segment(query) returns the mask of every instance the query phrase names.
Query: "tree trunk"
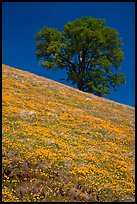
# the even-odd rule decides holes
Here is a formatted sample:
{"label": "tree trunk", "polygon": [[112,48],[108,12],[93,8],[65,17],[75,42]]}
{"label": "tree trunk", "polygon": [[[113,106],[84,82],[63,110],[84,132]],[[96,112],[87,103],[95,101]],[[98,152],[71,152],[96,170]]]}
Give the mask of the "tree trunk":
{"label": "tree trunk", "polygon": [[78,82],[77,86],[79,90],[84,91],[84,84],[82,82]]}

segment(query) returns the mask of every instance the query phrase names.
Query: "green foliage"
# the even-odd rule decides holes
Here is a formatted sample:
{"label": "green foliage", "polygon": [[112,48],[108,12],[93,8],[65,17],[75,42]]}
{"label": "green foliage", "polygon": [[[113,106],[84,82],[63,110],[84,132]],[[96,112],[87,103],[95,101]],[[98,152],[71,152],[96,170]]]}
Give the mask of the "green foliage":
{"label": "green foliage", "polygon": [[77,84],[78,88],[83,91],[91,92],[99,96],[108,95],[110,87],[114,87],[116,89],[121,85],[125,83],[125,76],[122,74],[113,74],[113,69],[120,70],[120,65],[123,60],[123,53],[121,49],[122,44],[122,40],[118,37],[119,33],[114,29],[107,26],[104,19],[99,19],[88,17],[83,17],[72,22],[68,22],[63,28],[62,32],[57,31],[57,29],[50,28],[46,27],[39,31],[35,37],[36,43],[36,57],[40,60],[40,64],[44,67],[51,69],[59,68],[66,69],[68,74],[68,80],[71,80],[73,84]]}

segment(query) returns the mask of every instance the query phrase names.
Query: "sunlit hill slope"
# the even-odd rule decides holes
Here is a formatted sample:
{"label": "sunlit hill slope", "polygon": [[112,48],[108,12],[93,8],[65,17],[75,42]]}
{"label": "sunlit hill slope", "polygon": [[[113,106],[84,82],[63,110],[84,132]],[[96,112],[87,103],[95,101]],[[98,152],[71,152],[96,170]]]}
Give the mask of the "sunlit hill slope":
{"label": "sunlit hill slope", "polygon": [[82,92],[73,88],[45,78],[4,65],[2,65],[2,175],[3,179],[2,184],[2,198],[3,202],[7,201],[16,202],[20,201],[29,202],[34,202],[61,201],[59,202],[82,201],[98,202],[109,201],[134,201],[135,187],[135,166],[134,162],[135,156],[135,137],[134,132],[135,128],[134,119],[134,108],[95,96],[91,94]]}

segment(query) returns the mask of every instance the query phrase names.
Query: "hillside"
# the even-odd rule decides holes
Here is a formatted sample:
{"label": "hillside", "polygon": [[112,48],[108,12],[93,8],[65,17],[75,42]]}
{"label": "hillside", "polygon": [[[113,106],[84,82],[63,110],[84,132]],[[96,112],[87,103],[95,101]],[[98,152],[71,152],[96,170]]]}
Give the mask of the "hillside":
{"label": "hillside", "polygon": [[6,65],[2,65],[2,175],[3,179],[2,188],[2,198],[3,202],[23,202],[46,202],[50,201],[57,202],[89,201],[91,202],[116,201],[127,202],[134,201],[135,191],[135,166],[134,162],[135,158],[135,108],[121,104],[83,92],[51,80],[17,69],[10,67]]}

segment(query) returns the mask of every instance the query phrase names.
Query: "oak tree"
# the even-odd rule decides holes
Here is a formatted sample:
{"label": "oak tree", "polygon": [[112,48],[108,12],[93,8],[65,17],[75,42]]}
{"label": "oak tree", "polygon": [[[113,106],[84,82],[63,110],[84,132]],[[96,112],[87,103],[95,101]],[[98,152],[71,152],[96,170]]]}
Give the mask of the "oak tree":
{"label": "oak tree", "polygon": [[121,85],[125,83],[125,75],[117,72],[121,68],[120,66],[123,59],[123,53],[121,48],[123,44],[121,39],[117,30],[107,26],[105,20],[96,18],[88,17],[83,17],[72,22],[68,22],[63,28],[61,32],[56,29],[47,27],[43,27],[35,36],[36,44],[36,56],[42,66],[50,69],[54,69],[59,68],[67,70],[67,80],[71,80],[73,84],[77,84],[78,89],[86,92],[90,92],[99,96],[109,95],[111,86],[116,89]]}

